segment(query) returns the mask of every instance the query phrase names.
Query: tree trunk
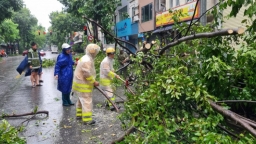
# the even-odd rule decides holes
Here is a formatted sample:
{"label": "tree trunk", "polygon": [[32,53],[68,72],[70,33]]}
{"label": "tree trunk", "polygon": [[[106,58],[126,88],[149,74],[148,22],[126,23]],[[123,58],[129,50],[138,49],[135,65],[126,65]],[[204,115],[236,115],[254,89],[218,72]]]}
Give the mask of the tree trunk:
{"label": "tree trunk", "polygon": [[160,50],[159,55],[163,55],[165,51],[166,50],[185,41],[197,39],[202,38],[210,38],[218,36],[222,36],[231,35],[242,34],[244,33],[244,29],[243,28],[240,28],[236,29],[228,29],[222,30],[215,32],[210,32],[202,33],[191,35],[178,39],[178,40],[171,43],[170,43],[164,47]]}
{"label": "tree trunk", "polygon": [[143,45],[143,47],[137,52],[141,52],[146,53],[154,46],[155,43],[156,45],[156,41],[152,41],[151,43],[146,43],[144,40]]}
{"label": "tree trunk", "polygon": [[230,111],[225,109],[218,105],[214,102],[211,100],[209,100],[209,102],[212,108],[216,110],[216,111],[220,113],[226,117],[230,118],[239,124],[248,131],[255,137],[256,137],[256,130],[251,127],[251,125],[254,126],[255,122],[253,121],[249,121],[246,119],[242,118],[242,116],[238,116],[238,114],[236,114]]}

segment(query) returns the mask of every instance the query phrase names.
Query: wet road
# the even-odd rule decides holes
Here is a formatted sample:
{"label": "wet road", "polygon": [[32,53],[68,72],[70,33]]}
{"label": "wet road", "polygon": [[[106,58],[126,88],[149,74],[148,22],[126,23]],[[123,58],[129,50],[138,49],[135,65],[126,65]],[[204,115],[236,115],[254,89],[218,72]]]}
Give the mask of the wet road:
{"label": "wet road", "polygon": [[[94,92],[93,102],[94,104],[93,117],[98,123],[94,126],[87,126],[82,124],[80,120],[75,120],[75,106],[67,107],[62,107],[61,97],[61,93],[56,89],[57,85],[57,81],[53,78],[54,69],[53,67],[49,68],[43,68],[43,73],[42,78],[44,81],[41,87],[32,88],[30,78],[23,75],[25,74],[19,75],[16,68],[23,59],[23,56],[12,57],[4,58],[0,63],[0,95],[1,99],[0,103],[1,113],[12,114],[21,114],[31,112],[37,106],[39,111],[44,110],[49,111],[49,117],[42,115],[38,115],[34,118],[24,123],[25,129],[21,134],[21,136],[25,137],[28,144],[50,144],[54,143],[59,144],[71,144],[94,143],[109,143],[124,133],[121,128],[121,122],[117,119],[118,113],[106,109],[101,107],[104,103],[105,98],[96,89]],[[14,126],[18,126],[32,116],[25,116],[27,117],[10,118],[6,119]],[[57,55],[47,52],[45,58],[56,59]],[[118,95],[123,96],[124,92],[122,88],[118,88],[117,93]],[[73,96],[72,101],[76,103],[77,97]]]}

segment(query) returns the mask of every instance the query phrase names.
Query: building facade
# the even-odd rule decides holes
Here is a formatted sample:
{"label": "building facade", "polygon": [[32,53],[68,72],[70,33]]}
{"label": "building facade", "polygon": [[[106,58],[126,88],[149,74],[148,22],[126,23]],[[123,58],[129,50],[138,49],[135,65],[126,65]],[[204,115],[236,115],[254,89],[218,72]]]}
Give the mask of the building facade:
{"label": "building facade", "polygon": [[[117,36],[136,45],[138,50],[142,45],[143,41],[149,42],[157,38],[160,39],[161,43],[164,44],[168,43],[176,36],[178,32],[174,28],[174,22],[173,17],[175,12],[179,12],[182,14],[179,18],[179,22],[184,22],[189,24],[193,16],[194,11],[195,9],[195,13],[194,20],[200,18],[200,22],[203,24],[209,23],[213,21],[214,16],[210,14],[206,14],[201,17],[203,13],[217,4],[220,0],[200,0],[198,6],[195,8],[197,0],[122,0],[122,5],[117,8],[116,22]],[[245,27],[241,22],[243,18],[243,13],[246,7],[242,7],[236,18],[224,19],[223,18],[224,22],[219,25],[218,29],[234,28],[241,27]],[[227,16],[230,12],[232,8],[228,8],[223,11],[223,17]],[[125,45],[128,47],[134,51],[134,49],[128,45]]]}
{"label": "building facade", "polygon": [[137,49],[138,43],[138,31],[139,33],[138,26],[138,22],[139,18],[138,13],[138,0],[132,0],[126,1],[128,0],[122,0],[122,5],[117,8],[116,13],[116,35],[117,37],[123,39],[121,40],[127,41],[131,43],[137,47],[135,48],[127,43],[123,44],[131,50],[131,51],[135,53]]}

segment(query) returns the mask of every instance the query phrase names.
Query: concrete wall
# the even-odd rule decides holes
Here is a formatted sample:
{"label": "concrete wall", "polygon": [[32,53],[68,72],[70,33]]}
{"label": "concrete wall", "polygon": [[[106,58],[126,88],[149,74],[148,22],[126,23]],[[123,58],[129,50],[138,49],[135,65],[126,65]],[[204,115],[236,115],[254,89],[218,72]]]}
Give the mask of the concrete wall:
{"label": "concrete wall", "polygon": [[[222,29],[233,28],[237,28],[239,27],[246,28],[244,23],[243,25],[241,22],[244,18],[245,19],[244,15],[243,14],[245,10],[246,9],[249,7],[242,7],[239,12],[235,18],[234,17],[230,18],[226,17],[230,14],[231,10],[231,7],[226,7],[228,8],[223,11],[223,24],[222,22],[221,27]],[[219,2],[219,0],[207,0],[207,9],[209,9],[215,5],[215,4]]]}
{"label": "concrete wall", "polygon": [[[154,30],[155,26],[154,22],[155,23],[154,5],[154,0],[140,0],[138,1],[139,5],[139,18],[140,16],[139,25],[139,33],[144,32],[150,31]],[[151,3],[152,3],[152,9],[153,7],[152,14],[152,20],[145,22],[141,23],[141,19],[142,17],[141,12],[141,8]]]}
{"label": "concrete wall", "polygon": [[[121,21],[119,19],[119,10],[126,6],[127,6],[127,10],[130,9],[128,7],[129,1],[127,0],[123,0],[121,1],[122,5],[118,7],[117,6],[116,12],[117,16],[116,14],[116,22],[117,22]],[[128,12],[129,11],[127,11],[127,12]]]}
{"label": "concrete wall", "polygon": [[228,7],[227,9],[223,11],[223,14],[224,18],[223,16],[224,23],[223,21],[222,27],[223,29],[232,28],[236,28],[241,27],[245,29],[246,29],[245,24],[242,24],[241,21],[247,18],[244,17],[244,12],[246,8],[249,8],[247,7],[242,7],[236,17],[229,18],[225,17],[230,14],[231,10],[231,7]]}
{"label": "concrete wall", "polygon": [[[171,8],[170,5],[170,0],[166,0],[166,10],[170,9]],[[179,6],[184,5],[186,2],[186,0],[180,0],[178,7]],[[173,0],[173,8],[177,7],[177,5],[176,0]]]}

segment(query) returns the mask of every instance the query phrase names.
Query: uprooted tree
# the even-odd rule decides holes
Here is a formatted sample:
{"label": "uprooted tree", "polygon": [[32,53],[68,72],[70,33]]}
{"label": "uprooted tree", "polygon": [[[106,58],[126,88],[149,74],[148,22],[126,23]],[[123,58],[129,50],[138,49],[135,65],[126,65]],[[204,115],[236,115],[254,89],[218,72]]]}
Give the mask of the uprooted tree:
{"label": "uprooted tree", "polygon": [[[254,31],[256,25],[250,20],[255,14],[252,9],[256,6],[255,2],[238,0],[236,1],[228,0],[219,4],[220,11],[229,6],[233,7],[230,16],[236,16],[242,6],[246,4],[250,4],[244,14],[249,18],[242,21],[247,25],[247,29],[245,33],[240,29],[231,29],[215,32],[213,32],[212,25],[201,26],[198,22],[193,25],[184,25],[190,28],[191,35],[183,37],[163,46],[161,45],[159,40],[152,42],[146,42],[142,48],[133,59],[136,63],[129,66],[131,70],[136,76],[136,80],[134,84],[136,89],[136,96],[127,94],[128,100],[125,104],[126,111],[120,117],[124,124],[129,127],[127,132],[113,143],[122,141],[125,143],[231,143],[254,143],[256,135],[256,123],[254,122],[256,110],[254,104],[249,102],[255,99],[256,74],[255,71],[255,44],[254,40],[255,36]],[[182,35],[186,35],[186,31],[182,31],[185,27],[177,26]],[[213,15],[218,16],[220,15],[215,7],[212,11]],[[147,63],[151,65],[150,70],[148,65],[141,66],[142,63]],[[231,103],[222,100],[236,100]],[[127,125],[126,121],[130,119],[130,123]],[[216,22],[219,17],[215,17]],[[223,101],[217,103],[215,101]],[[249,22],[253,23],[250,26]]]}
{"label": "uprooted tree", "polygon": [[[129,127],[125,134],[112,143],[123,141],[125,143],[254,143],[256,134],[256,124],[253,120],[255,117],[255,107],[251,101],[255,99],[256,76],[255,69],[256,64],[255,59],[256,52],[254,39],[256,35],[254,33],[256,26],[255,20],[252,19],[256,14],[253,9],[256,5],[252,0],[228,0],[219,3],[218,8],[214,7],[211,11],[214,16],[214,22],[208,25],[203,26],[196,22],[186,25],[175,24],[174,28],[181,32],[178,34],[185,37],[178,39],[174,39],[171,43],[164,45],[160,44],[159,40],[144,43],[139,52],[131,59],[135,62],[129,66],[130,72],[134,74],[136,78],[134,85],[136,89],[136,95],[127,94],[128,99],[125,103],[125,111],[120,117],[124,125]],[[242,6],[247,6],[245,5],[250,4],[243,15],[249,17],[243,21],[247,28],[246,33],[241,29],[230,29],[219,31],[215,31],[215,27],[221,15],[220,12],[229,6],[233,7],[230,16],[236,16]],[[88,18],[86,19],[96,24],[98,21],[93,21]],[[115,38],[118,43],[122,40]]]}

